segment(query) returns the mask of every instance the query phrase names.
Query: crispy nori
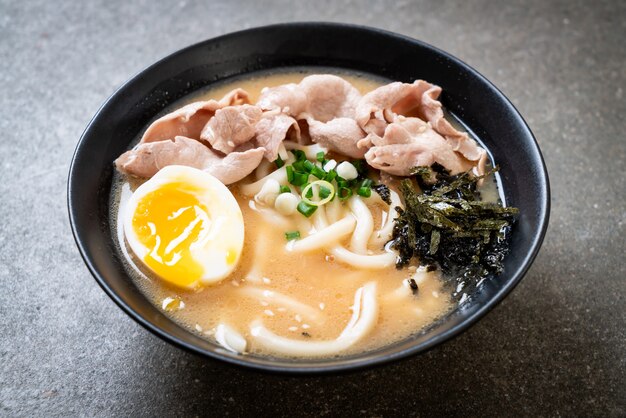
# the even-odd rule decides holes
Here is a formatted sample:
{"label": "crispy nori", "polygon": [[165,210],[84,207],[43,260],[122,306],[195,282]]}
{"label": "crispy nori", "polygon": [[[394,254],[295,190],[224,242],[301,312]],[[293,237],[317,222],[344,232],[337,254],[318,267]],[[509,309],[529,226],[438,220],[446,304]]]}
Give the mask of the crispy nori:
{"label": "crispy nori", "polygon": [[388,187],[386,185],[382,184],[376,184],[371,186],[372,189],[380,196],[383,201],[389,205],[391,205],[390,191]]}
{"label": "crispy nori", "polygon": [[499,274],[503,268],[502,261],[508,249],[508,236],[519,209],[481,201],[480,193],[477,189],[477,182],[498,170],[498,167],[483,176],[475,176],[468,172],[453,176],[442,166],[435,164],[430,167],[416,167],[413,171],[416,181],[423,193],[419,194],[410,178],[401,181],[400,188],[405,205],[405,209],[397,207],[399,215],[394,226],[392,241],[392,246],[399,254],[396,265],[401,268],[409,263],[412,258],[416,257],[421,265],[429,266],[436,265],[440,268],[446,277],[454,278],[457,283],[475,283],[491,274]]}

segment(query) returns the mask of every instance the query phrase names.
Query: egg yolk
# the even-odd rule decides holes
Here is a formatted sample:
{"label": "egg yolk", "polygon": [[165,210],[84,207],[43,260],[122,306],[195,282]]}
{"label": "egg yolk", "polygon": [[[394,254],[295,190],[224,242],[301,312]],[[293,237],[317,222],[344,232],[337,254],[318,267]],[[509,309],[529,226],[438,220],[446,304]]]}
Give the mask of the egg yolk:
{"label": "egg yolk", "polygon": [[142,261],[159,276],[163,279],[178,286],[187,287],[191,286],[201,278],[204,271],[203,266],[193,259],[192,249],[194,244],[202,241],[208,234],[211,221],[206,208],[193,193],[200,193],[189,185],[178,183],[169,183],[147,194],[139,201],[133,217],[133,228],[139,240],[149,251]]}

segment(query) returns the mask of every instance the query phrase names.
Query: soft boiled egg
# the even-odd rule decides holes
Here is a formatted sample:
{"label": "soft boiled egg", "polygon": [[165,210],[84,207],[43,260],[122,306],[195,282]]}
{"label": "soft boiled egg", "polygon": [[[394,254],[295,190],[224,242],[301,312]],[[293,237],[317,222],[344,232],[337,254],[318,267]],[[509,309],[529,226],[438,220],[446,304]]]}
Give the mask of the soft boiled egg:
{"label": "soft boiled egg", "polygon": [[238,203],[227,187],[213,176],[203,171],[189,167],[172,165],[164,168],[135,190],[125,209],[123,223],[125,236],[131,249],[149,269],[165,281],[184,288],[194,288],[201,284],[216,283],[228,276],[236,267],[242,251],[244,236],[244,222]]}

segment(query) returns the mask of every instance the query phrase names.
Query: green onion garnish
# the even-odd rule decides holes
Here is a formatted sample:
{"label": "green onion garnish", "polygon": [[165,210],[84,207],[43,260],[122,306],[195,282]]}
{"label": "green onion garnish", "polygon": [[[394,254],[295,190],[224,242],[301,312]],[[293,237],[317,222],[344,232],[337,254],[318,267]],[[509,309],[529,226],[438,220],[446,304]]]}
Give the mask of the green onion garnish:
{"label": "green onion garnish", "polygon": [[371,179],[366,178],[366,179],[363,180],[361,184],[361,187],[366,187],[370,188],[371,187],[373,183]]}
{"label": "green onion garnish", "polygon": [[307,171],[305,172],[311,173],[311,172],[315,166],[312,162],[308,160],[304,160],[302,163],[304,170],[301,171]]}
{"label": "green onion garnish", "polygon": [[285,163],[280,156],[279,154],[274,162],[277,167],[278,168],[279,168],[283,167]]}
{"label": "green onion garnish", "polygon": [[340,200],[345,200],[352,196],[353,192],[352,191],[349,187],[341,187],[338,189],[337,196],[338,194]]}
{"label": "green onion garnish", "polygon": [[290,182],[292,185],[297,186],[302,186],[306,184],[307,184],[309,175],[308,173],[303,173],[294,171],[293,174],[293,178]]}
{"label": "green onion garnish", "polygon": [[286,193],[287,193],[291,192],[291,188],[290,190],[289,186],[284,185],[280,185],[280,189],[279,194]]}
{"label": "green onion garnish", "polygon": [[306,160],[306,155],[303,150],[293,149],[295,150],[291,150],[292,154],[295,156],[296,160],[297,161],[301,161]]}
{"label": "green onion garnish", "polygon": [[331,192],[332,192],[329,188],[322,186],[320,186],[319,190],[319,194],[320,198],[324,199],[330,196]]}
{"label": "green onion garnish", "polygon": [[371,188],[367,187],[359,187],[357,190],[357,194],[360,196],[368,198],[371,196]]}
{"label": "green onion garnish", "polygon": [[324,180],[331,182],[337,177],[337,174],[335,170],[332,170],[325,174]]}
{"label": "green onion garnish", "polygon": [[350,162],[356,169],[360,177],[366,174],[367,172],[368,167],[365,161],[366,160],[354,160]]}
{"label": "green onion garnish", "polygon": [[292,165],[295,171],[304,172],[308,172],[311,170],[307,170],[306,165],[305,163],[310,161],[306,160],[297,160],[299,161],[295,161]]}
{"label": "green onion garnish", "polygon": [[339,177],[338,176],[336,181],[339,188],[349,188],[350,186],[348,181]]}
{"label": "green onion garnish", "polygon": [[325,179],[327,173],[321,168],[316,165],[314,165],[311,171],[311,174],[321,180]]}
{"label": "green onion garnish", "polygon": [[[322,180],[317,180],[305,186],[302,191],[302,201],[308,205],[316,207],[323,205],[331,201],[334,196],[335,191],[334,186],[330,183],[326,181]],[[314,198],[317,200],[312,200]]]}
{"label": "green onion garnish", "polygon": [[317,206],[310,205],[303,201],[300,201],[297,207],[298,212],[299,212],[308,218],[309,217],[316,211],[317,207]]}
{"label": "green onion garnish", "polygon": [[289,232],[285,232],[285,236],[288,241],[298,239],[300,238],[300,232],[298,231],[293,231]]}
{"label": "green onion garnish", "polygon": [[325,153],[322,151],[321,151],[317,153],[316,156],[317,161],[320,161],[318,162],[323,163],[325,160]]}
{"label": "green onion garnish", "polygon": [[287,166],[286,168],[287,178],[290,183],[292,183],[294,179],[294,170],[292,166]]}

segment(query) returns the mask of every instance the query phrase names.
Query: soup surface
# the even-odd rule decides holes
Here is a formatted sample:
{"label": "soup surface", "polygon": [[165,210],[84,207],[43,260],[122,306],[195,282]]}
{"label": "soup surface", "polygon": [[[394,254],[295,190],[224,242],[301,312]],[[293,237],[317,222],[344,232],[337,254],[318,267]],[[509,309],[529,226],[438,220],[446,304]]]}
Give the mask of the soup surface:
{"label": "soup surface", "polygon": [[[245,189],[276,168],[265,163],[244,180],[228,186],[241,208],[245,227],[245,237],[240,261],[233,273],[219,283],[188,290],[168,284],[153,274],[131,251],[125,238],[122,218],[128,202],[134,191],[143,181],[116,174],[111,200],[113,224],[130,275],[138,287],[152,303],[181,325],[203,337],[223,343],[224,335],[220,336],[220,324],[245,339],[245,352],[256,355],[285,357],[294,356],[307,357],[342,356],[370,350],[398,341],[422,330],[456,306],[438,270],[428,272],[425,268],[412,265],[398,270],[393,263],[383,269],[358,268],[342,262],[326,249],[295,253],[285,235],[288,231],[302,231],[304,236],[315,225],[304,217],[275,215],[265,208]],[[376,287],[377,318],[374,326],[366,336],[336,352],[311,353],[305,350],[297,354],[276,351],[271,344],[263,344],[257,337],[254,325],[262,324],[263,328],[281,338],[308,343],[335,341],[354,320],[364,288],[368,284]],[[251,102],[255,103],[263,88],[299,82],[310,73],[304,70],[294,70],[287,72],[261,73],[245,78],[239,77],[214,85],[175,104],[170,110],[197,100],[219,99],[234,88],[242,88],[249,93]],[[394,210],[375,195],[364,200],[372,215],[375,231],[380,230],[388,221]],[[362,74],[335,72],[364,94],[389,81]],[[340,220],[349,212],[348,203],[336,201],[333,213],[326,209],[327,222]],[[494,181],[486,181],[481,190],[484,199],[494,201],[499,198]],[[372,239],[367,245],[367,254],[384,254],[383,244]],[[343,248],[350,248],[352,236],[346,235],[339,242]]]}

